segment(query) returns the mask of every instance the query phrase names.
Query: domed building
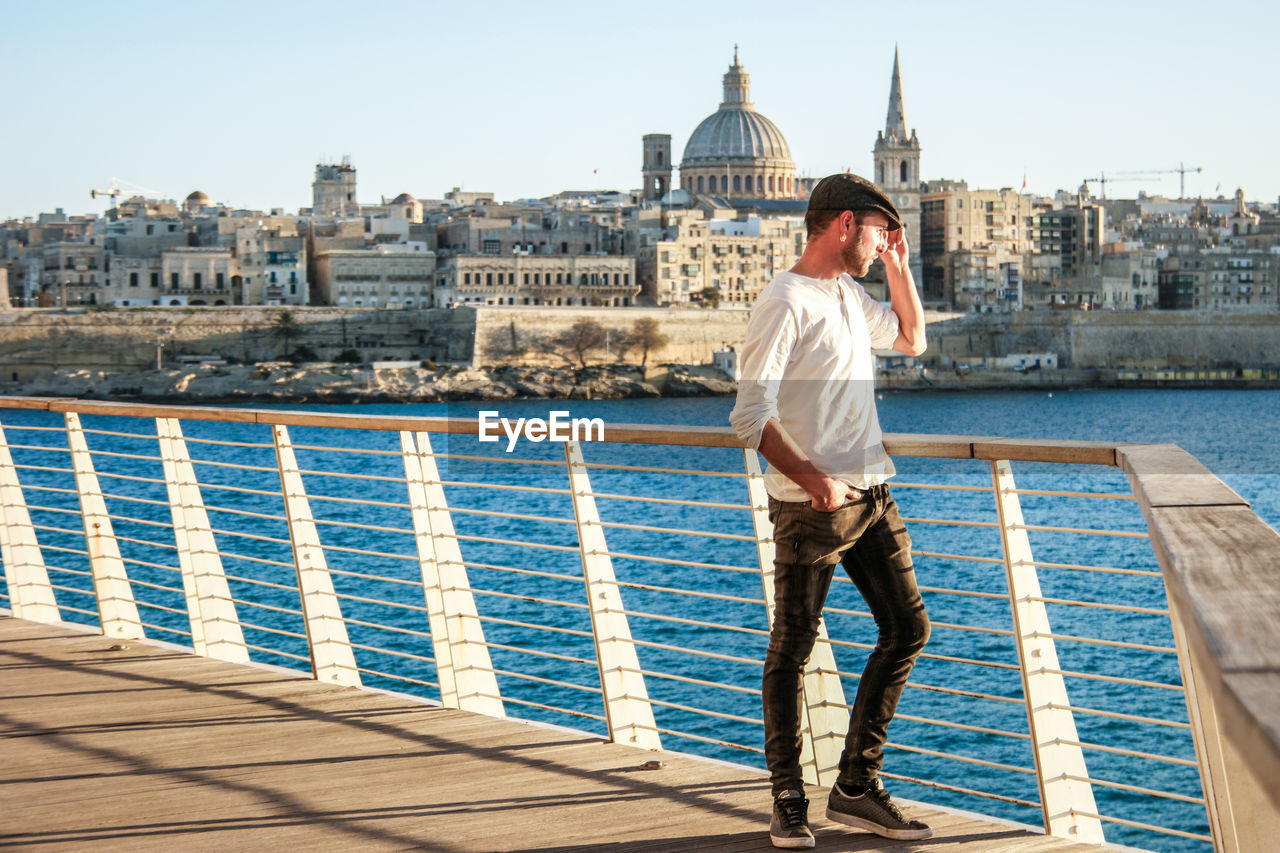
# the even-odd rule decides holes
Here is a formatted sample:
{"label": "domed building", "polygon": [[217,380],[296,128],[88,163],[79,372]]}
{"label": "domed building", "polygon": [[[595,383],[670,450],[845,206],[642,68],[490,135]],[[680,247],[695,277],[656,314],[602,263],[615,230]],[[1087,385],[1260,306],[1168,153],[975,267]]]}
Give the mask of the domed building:
{"label": "domed building", "polygon": [[203,211],[204,208],[212,206],[211,198],[202,191],[193,191],[183,200],[183,212],[189,215],[196,215]]}
{"label": "domed building", "polygon": [[700,123],[689,138],[680,165],[681,186],[691,194],[717,195],[728,198],[796,199],[796,170],[786,140],[776,125],[756,110],[750,99],[749,76],[740,64],[736,47],[733,62],[723,79],[724,96],[718,110]]}

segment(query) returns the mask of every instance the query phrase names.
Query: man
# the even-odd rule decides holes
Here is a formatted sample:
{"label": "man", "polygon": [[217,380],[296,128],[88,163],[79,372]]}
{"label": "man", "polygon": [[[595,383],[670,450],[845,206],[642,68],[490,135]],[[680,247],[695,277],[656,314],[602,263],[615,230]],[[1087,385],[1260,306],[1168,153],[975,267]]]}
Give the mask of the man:
{"label": "man", "polygon": [[[933,834],[926,824],[904,818],[878,780],[887,729],[911,667],[928,639],[929,624],[915,580],[907,531],[885,483],[895,470],[883,447],[874,396],[874,347],[919,356],[925,349],[925,320],[909,267],[907,242],[896,207],[874,184],[853,174],[834,174],[813,188],[806,215],[808,243],[795,267],[777,275],[759,296],[748,326],[739,393],[730,420],[736,432],[769,461],[765,477],[775,538],[774,619],[763,673],[765,752],[775,798],[770,833],[774,847],[814,847],[802,779],[800,720],[803,670],[816,640],[821,612],[837,563],[842,565],[868,604],[878,627],[878,640],[860,680],[836,783],[828,798],[827,818],[891,838],[912,841]],[[875,302],[853,278],[865,276],[877,256],[885,263],[892,307]]]}

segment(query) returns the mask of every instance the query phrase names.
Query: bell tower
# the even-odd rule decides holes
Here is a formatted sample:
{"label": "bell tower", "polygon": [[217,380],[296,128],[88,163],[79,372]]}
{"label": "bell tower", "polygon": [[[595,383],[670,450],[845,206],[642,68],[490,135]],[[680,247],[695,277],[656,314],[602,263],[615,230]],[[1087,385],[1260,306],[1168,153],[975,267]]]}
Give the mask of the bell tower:
{"label": "bell tower", "polygon": [[907,229],[912,272],[918,289],[922,286],[921,249],[921,180],[919,167],[921,147],[914,128],[908,135],[905,117],[898,51],[896,46],[890,88],[885,129],[879,132],[873,149],[875,182],[894,202]]}
{"label": "bell tower", "polygon": [[642,169],[644,192],[643,196],[646,201],[658,201],[671,190],[672,163],[671,158],[671,134],[648,134],[642,137],[643,147],[643,162]]}

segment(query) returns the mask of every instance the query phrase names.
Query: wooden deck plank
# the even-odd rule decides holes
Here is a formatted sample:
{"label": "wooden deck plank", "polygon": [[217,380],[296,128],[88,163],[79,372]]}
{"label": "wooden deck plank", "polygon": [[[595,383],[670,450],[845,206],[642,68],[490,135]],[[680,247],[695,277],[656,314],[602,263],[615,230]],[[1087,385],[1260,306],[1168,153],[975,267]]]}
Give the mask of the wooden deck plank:
{"label": "wooden deck plank", "polygon": [[[612,744],[591,735],[448,710],[396,696],[315,683],[305,678],[182,655],[138,641],[111,652],[112,641],[59,626],[40,626],[0,616],[0,845],[37,849],[222,850],[305,845],[309,853],[328,850],[527,851],[771,851],[766,832],[769,804],[765,778],[748,769]],[[929,850],[1095,850],[960,813],[909,806],[937,828]],[[823,850],[915,850],[920,846],[842,830],[821,818],[826,792],[813,789],[811,812]],[[655,757],[664,765],[655,771],[640,768]]]}

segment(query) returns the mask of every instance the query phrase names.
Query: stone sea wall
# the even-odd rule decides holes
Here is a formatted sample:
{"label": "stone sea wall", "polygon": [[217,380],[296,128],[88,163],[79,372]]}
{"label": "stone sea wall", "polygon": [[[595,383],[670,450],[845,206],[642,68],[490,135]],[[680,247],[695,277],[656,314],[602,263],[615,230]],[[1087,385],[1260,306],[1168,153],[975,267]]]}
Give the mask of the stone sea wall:
{"label": "stone sea wall", "polygon": [[[708,364],[715,349],[742,345],[749,311],[733,310],[491,307],[386,311],[328,308],[291,308],[296,324],[286,340],[277,327],[280,308],[119,309],[90,311],[0,310],[0,382],[25,383],[51,371],[143,372],[155,368],[158,354],[167,368],[186,357],[215,356],[246,365],[283,359],[286,349],[309,348],[317,361],[328,361],[351,349],[361,361],[400,360],[480,367],[515,365],[567,368],[576,365],[576,357],[562,342],[563,333],[577,321],[589,317],[609,330],[608,347],[587,353],[588,364],[637,364],[643,356],[626,336],[640,318],[654,319],[669,342],[648,355],[648,363]],[[930,316],[928,350],[921,362],[938,369],[1021,352],[1054,352],[1062,368],[1111,370],[1130,369],[1280,366],[1280,313],[1106,312],[1060,311],[997,315]]]}
{"label": "stone sea wall", "polygon": [[1055,352],[1062,367],[1089,368],[1159,368],[1269,366],[1280,364],[1280,312],[1223,313],[1219,312],[1121,312],[1041,311],[1002,315],[966,315],[929,325],[929,352],[926,358],[936,363],[953,364],[1023,352]]}

